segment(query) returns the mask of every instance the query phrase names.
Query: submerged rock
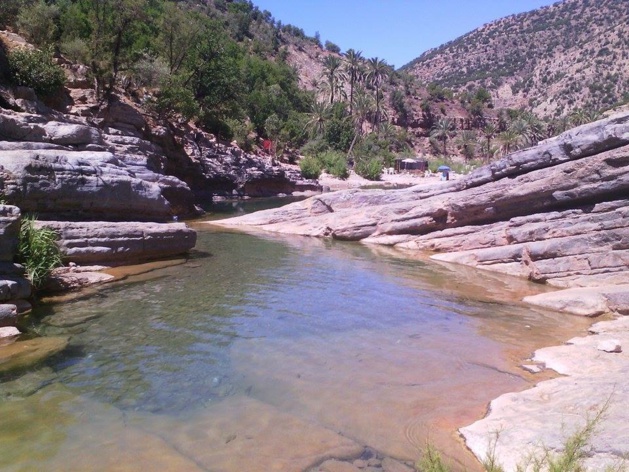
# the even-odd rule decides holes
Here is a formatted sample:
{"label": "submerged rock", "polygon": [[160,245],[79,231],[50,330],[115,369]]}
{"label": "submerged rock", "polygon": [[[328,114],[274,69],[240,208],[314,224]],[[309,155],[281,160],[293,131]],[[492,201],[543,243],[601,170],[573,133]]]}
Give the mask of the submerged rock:
{"label": "submerged rock", "polygon": [[24,369],[37,364],[50,357],[62,351],[67,347],[69,339],[66,337],[42,337],[28,340],[20,341],[13,343],[9,345],[0,347],[0,374],[4,374],[10,372]]}

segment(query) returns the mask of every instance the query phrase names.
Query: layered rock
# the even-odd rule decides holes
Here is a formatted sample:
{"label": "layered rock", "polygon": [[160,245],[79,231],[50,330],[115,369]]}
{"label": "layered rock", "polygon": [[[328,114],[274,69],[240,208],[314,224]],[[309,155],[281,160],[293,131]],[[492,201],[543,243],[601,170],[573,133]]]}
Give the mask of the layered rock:
{"label": "layered rock", "polygon": [[37,213],[43,218],[65,217],[75,219],[151,220],[164,221],[177,214],[183,216],[196,214],[193,195],[185,184],[174,177],[152,171],[152,162],[144,156],[131,154],[128,149],[118,149],[106,143],[105,136],[98,128],[84,123],[64,121],[49,121],[50,117],[5,111],[0,112],[0,138],[7,141],[0,141],[0,187],[6,199],[24,211]]}
{"label": "layered rock", "polygon": [[26,301],[31,295],[31,283],[25,278],[23,266],[13,263],[14,256],[17,251],[21,215],[18,207],[6,205],[0,205],[0,328],[15,326],[19,315],[30,310],[30,304]]}
{"label": "layered rock", "polygon": [[54,230],[59,236],[58,245],[62,252],[64,261],[84,265],[101,264],[110,265],[126,265],[143,261],[172,257],[186,253],[196,245],[196,232],[183,223],[173,223],[167,224],[131,222],[65,222],[43,221],[37,222],[37,226],[43,226]]}

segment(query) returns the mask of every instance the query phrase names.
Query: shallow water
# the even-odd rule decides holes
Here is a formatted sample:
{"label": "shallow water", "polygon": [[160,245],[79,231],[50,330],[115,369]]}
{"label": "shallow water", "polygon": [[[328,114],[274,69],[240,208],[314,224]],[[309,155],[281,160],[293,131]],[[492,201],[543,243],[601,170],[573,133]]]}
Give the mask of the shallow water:
{"label": "shallow water", "polygon": [[393,251],[308,238],[228,232],[201,224],[197,249],[185,264],[166,268],[108,286],[85,298],[37,308],[31,327],[41,335],[72,335],[65,353],[21,377],[0,384],[0,467],[4,470],[182,470],[242,471],[251,470],[303,470],[327,457],[353,457],[362,446],[370,446],[383,454],[405,460],[414,460],[428,437],[463,469],[474,470],[476,466],[456,435],[456,429],[483,416],[488,401],[504,392],[527,388],[535,378],[517,366],[537,347],[559,343],[585,330],[587,321],[523,306],[516,300],[539,287],[517,280],[409,257]]}

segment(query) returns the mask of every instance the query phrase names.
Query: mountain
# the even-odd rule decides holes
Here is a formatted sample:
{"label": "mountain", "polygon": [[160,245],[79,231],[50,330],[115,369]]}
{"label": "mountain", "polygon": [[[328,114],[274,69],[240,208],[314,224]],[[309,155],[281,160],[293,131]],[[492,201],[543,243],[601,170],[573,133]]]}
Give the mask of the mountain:
{"label": "mountain", "polygon": [[459,92],[472,88],[483,87],[490,91],[496,108],[524,108],[547,118],[564,116],[577,109],[600,111],[629,100],[629,2],[625,0],[566,0],[529,12],[510,16],[485,25],[444,45],[426,52],[402,68],[425,83],[435,83]]}

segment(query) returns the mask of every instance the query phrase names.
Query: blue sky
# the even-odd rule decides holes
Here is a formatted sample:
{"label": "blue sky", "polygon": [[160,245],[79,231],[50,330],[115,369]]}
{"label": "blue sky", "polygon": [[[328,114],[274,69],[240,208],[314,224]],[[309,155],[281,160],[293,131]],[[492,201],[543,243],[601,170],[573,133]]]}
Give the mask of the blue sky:
{"label": "blue sky", "polygon": [[329,40],[340,46],[343,51],[352,48],[362,51],[364,57],[379,57],[398,68],[409,62],[425,51],[454,39],[484,24],[509,15],[528,11],[556,3],[556,0],[252,0],[260,9],[270,11],[276,19],[302,28],[308,36],[313,36],[318,31],[323,42]]}

